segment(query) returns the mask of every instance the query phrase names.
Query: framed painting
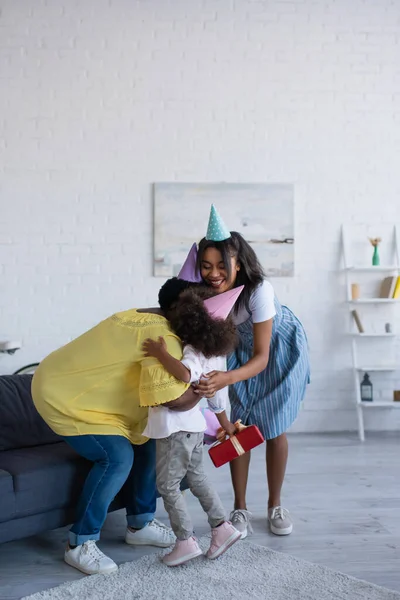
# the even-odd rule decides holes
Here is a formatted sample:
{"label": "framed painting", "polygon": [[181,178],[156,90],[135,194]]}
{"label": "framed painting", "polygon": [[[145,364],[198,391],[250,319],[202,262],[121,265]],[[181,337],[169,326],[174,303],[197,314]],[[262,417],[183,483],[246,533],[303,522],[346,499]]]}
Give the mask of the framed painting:
{"label": "framed painting", "polygon": [[154,183],[154,276],[169,277],[177,275],[193,242],[198,242],[206,233],[211,204],[215,205],[220,215],[230,231],[238,231],[253,247],[268,277],[288,277],[294,275],[294,190],[291,184],[211,183]]}

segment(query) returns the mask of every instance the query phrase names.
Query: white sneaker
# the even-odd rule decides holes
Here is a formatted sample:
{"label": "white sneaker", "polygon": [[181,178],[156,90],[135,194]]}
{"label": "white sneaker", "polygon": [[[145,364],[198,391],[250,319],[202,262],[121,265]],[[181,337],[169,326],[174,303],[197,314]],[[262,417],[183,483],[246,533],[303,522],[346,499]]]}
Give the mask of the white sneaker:
{"label": "white sneaker", "polygon": [[114,572],[118,570],[117,564],[110,558],[105,555],[97,546],[95,540],[90,540],[72,549],[68,545],[66,551],[65,549],[64,559],[67,564],[75,568],[88,575],[99,574],[106,574]]}
{"label": "white sneaker", "polygon": [[277,535],[288,535],[292,532],[293,528],[293,524],[289,515],[289,511],[281,506],[277,506],[269,509],[268,512],[268,520],[270,527],[271,532]]}
{"label": "white sneaker", "polygon": [[244,509],[236,509],[231,512],[229,520],[232,524],[241,534],[241,539],[245,539],[249,533],[253,533],[252,527],[250,521],[252,517],[252,513]]}
{"label": "white sneaker", "polygon": [[155,546],[157,547],[166,548],[176,543],[176,538],[171,529],[156,519],[155,519],[141,529],[133,531],[128,527],[126,531],[125,541],[127,544],[140,546],[145,545]]}

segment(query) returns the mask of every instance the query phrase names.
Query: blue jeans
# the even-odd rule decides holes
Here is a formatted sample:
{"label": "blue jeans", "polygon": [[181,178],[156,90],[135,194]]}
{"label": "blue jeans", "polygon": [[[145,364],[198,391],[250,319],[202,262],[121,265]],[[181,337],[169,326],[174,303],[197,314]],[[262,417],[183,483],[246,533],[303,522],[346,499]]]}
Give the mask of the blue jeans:
{"label": "blue jeans", "polygon": [[151,440],[142,445],[133,446],[128,439],[117,435],[83,435],[63,437],[65,441],[80,455],[94,463],[86,479],[77,507],[77,519],[69,532],[69,542],[73,545],[80,545],[89,540],[99,540],[100,532],[106,518],[109,506],[114,498],[124,485],[123,495],[127,512],[127,519],[128,525],[136,529],[141,529],[149,522],[153,520],[156,509],[157,492],[156,488],[155,441]]}

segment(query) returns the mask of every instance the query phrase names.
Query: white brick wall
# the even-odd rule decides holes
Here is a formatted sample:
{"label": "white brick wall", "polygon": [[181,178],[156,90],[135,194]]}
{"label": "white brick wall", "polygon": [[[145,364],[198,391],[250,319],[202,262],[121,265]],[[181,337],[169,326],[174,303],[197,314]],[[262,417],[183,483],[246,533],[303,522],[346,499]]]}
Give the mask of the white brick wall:
{"label": "white brick wall", "polygon": [[[354,429],[357,421],[350,403],[353,395],[342,276],[339,272],[339,224],[363,221],[378,224],[400,222],[400,182],[398,164],[400,141],[400,2],[393,0],[230,0],[189,0],[0,0],[0,339],[21,338],[24,348],[11,357],[0,355],[3,373],[40,358],[116,310],[153,304],[162,280],[151,277],[152,227],[151,183],[155,181],[231,181],[294,182],[296,197],[297,276],[293,279],[272,281],[281,300],[293,308],[306,325],[312,353],[313,381],[295,431]],[[368,428],[394,428],[400,424],[400,410],[369,413]]]}

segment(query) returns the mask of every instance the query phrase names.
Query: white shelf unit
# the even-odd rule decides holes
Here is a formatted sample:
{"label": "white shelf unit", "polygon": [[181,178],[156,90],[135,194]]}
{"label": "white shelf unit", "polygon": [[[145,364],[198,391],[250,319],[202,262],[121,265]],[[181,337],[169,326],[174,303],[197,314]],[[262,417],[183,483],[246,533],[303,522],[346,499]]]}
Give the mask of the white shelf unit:
{"label": "white shelf unit", "polygon": [[368,333],[350,332],[350,335],[355,337],[364,338],[371,337],[382,338],[386,338],[395,337],[395,333],[373,333],[375,332]]}
{"label": "white shelf unit", "polygon": [[395,271],[399,270],[397,265],[384,265],[370,266],[354,265],[356,266],[351,266],[345,267],[345,270],[349,271],[368,272],[386,272]]}
{"label": "white shelf unit", "polygon": [[400,402],[381,401],[363,402],[361,399],[361,392],[360,388],[362,375],[367,372],[394,372],[400,367],[396,365],[382,365],[360,366],[358,363],[357,342],[357,338],[393,339],[397,334],[391,333],[378,333],[370,332],[360,333],[354,331],[355,324],[351,312],[357,305],[369,305],[394,304],[400,301],[396,299],[384,298],[361,298],[354,301],[351,297],[351,276],[358,272],[361,273],[372,273],[400,275],[400,266],[399,241],[396,225],[393,229],[393,263],[375,266],[361,265],[352,265],[349,261],[348,243],[347,243],[345,227],[342,225],[341,246],[342,254],[346,279],[346,300],[349,307],[350,333],[352,349],[352,360],[353,376],[355,388],[355,406],[357,414],[358,428],[359,437],[361,441],[365,441],[364,418],[363,411],[365,408],[370,409],[395,409],[400,408]]}
{"label": "white shelf unit", "polygon": [[385,408],[396,409],[400,408],[400,402],[394,402],[396,401],[390,402],[389,401],[383,402],[385,401],[376,402],[372,401],[374,402],[360,402],[361,406],[364,408]]}
{"label": "white shelf unit", "polygon": [[379,366],[359,366],[355,367],[357,371],[361,373],[372,372],[388,372],[397,370],[397,366],[395,365],[383,365]]}
{"label": "white shelf unit", "polygon": [[348,302],[352,304],[393,304],[399,302],[399,300],[398,299],[382,298],[364,298],[356,299],[356,300],[349,298]]}

